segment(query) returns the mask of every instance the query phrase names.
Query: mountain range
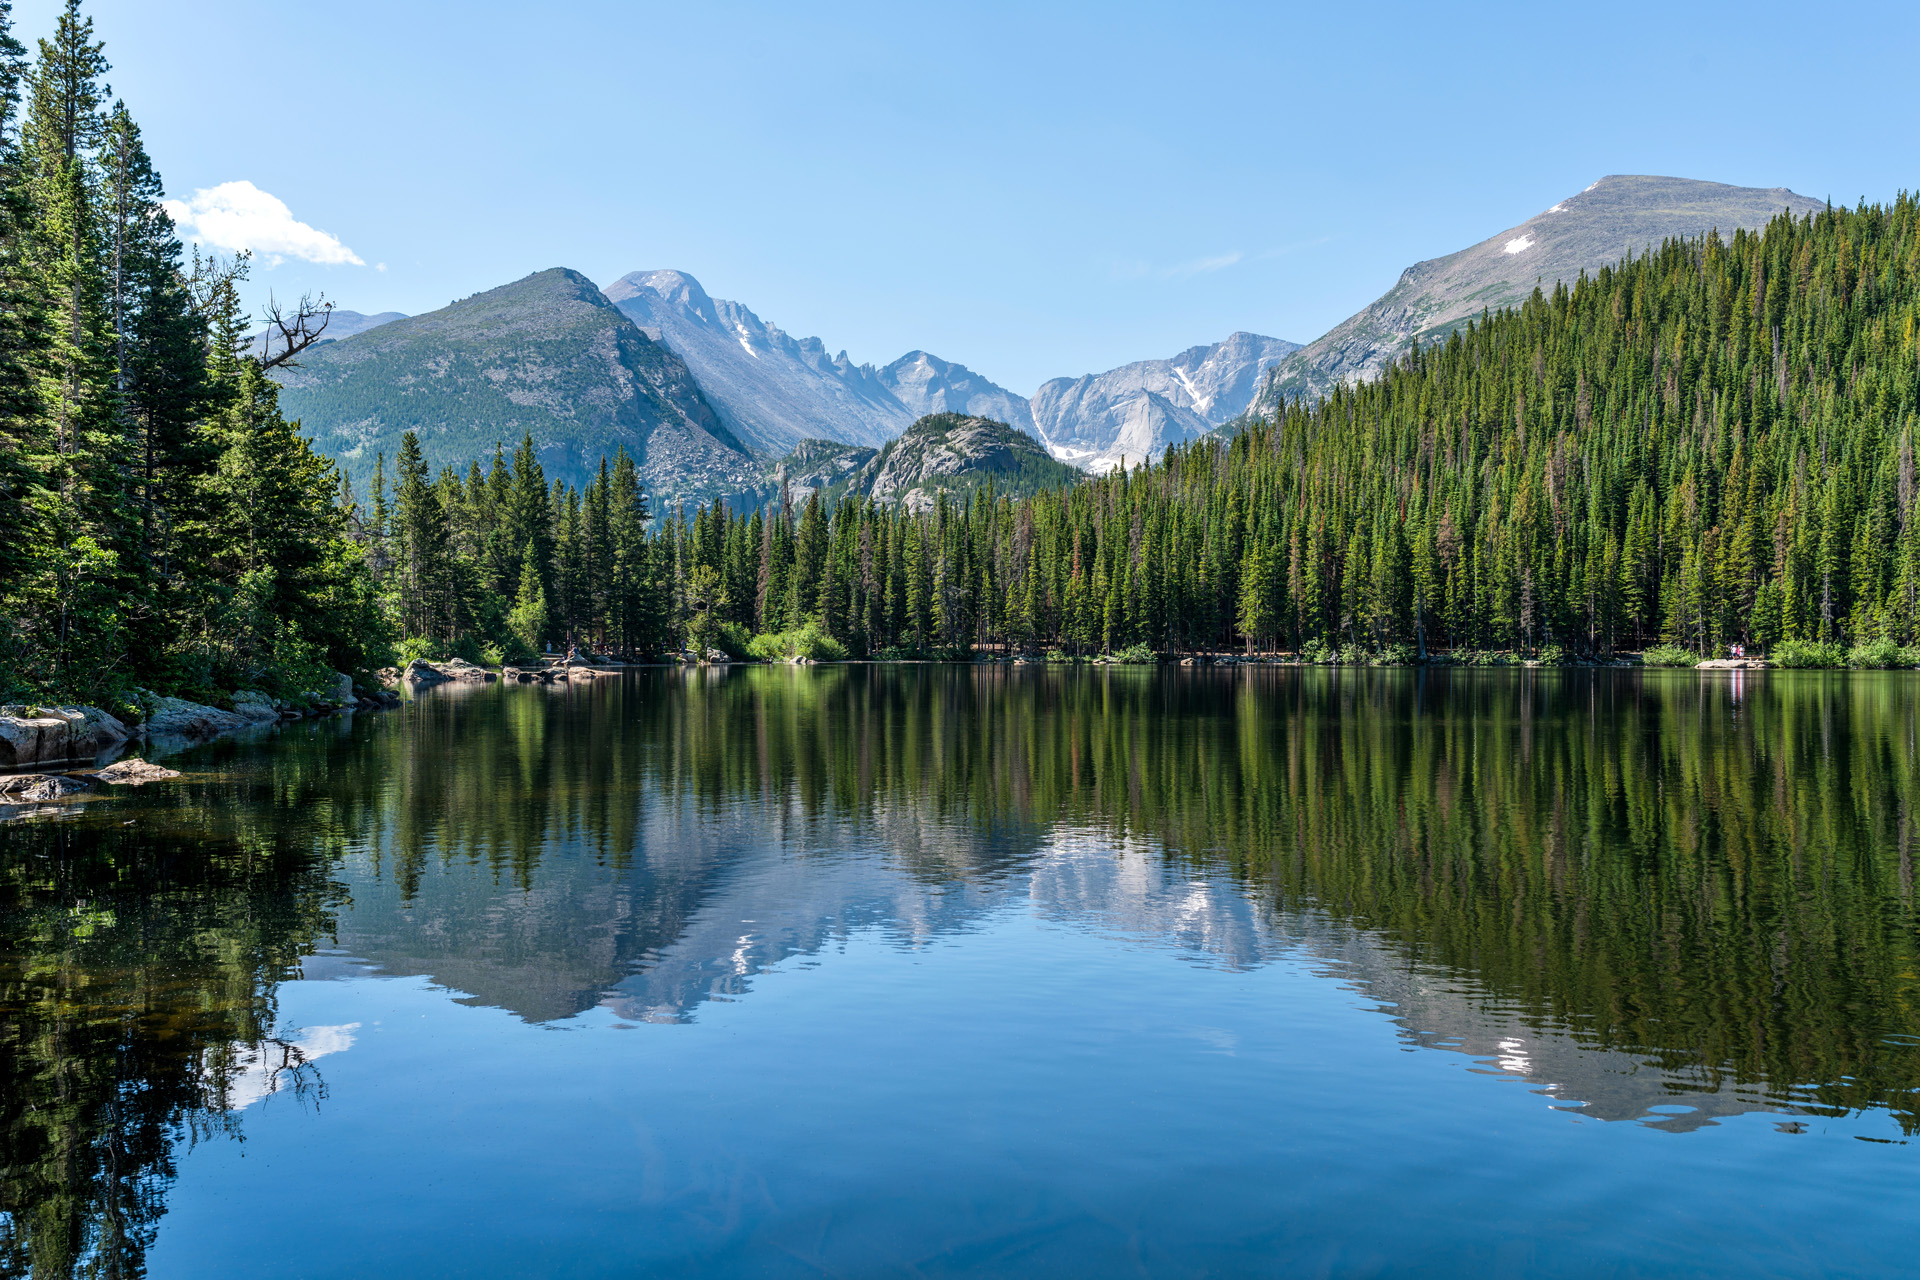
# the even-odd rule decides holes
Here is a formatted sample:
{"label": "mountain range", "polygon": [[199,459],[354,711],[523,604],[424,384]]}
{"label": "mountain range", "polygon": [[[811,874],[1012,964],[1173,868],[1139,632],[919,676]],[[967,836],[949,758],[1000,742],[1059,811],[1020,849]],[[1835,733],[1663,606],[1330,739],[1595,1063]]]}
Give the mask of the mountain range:
{"label": "mountain range", "polygon": [[[1466,249],[1410,266],[1387,294],[1309,345],[1243,332],[1178,354],[1042,384],[1029,400],[958,363],[916,349],[883,366],[857,364],[816,337],[796,338],[737,302],[712,298],[692,275],[678,270],[633,271],[600,290],[579,273],[555,267],[420,317],[335,311],[326,340],[277,373],[287,412],[361,484],[378,453],[395,454],[402,431],[417,430],[430,464],[462,467],[531,431],[549,477],[579,484],[615,446],[633,453],[656,500],[765,500],[784,485],[923,503],[939,488],[966,488],[968,469],[1033,476],[1045,455],[1092,473],[1156,458],[1166,449],[1299,398],[1375,376],[1416,341],[1432,343],[1474,318],[1673,238],[1759,227],[1782,211],[1808,214],[1824,206],[1784,188],[1750,188],[1664,177],[1609,176],[1526,221]],[[941,426],[943,443],[889,451],[887,445],[930,414],[1000,425],[1023,442],[977,427]],[[917,467],[931,448],[942,460],[911,483],[897,483],[896,469]]]}

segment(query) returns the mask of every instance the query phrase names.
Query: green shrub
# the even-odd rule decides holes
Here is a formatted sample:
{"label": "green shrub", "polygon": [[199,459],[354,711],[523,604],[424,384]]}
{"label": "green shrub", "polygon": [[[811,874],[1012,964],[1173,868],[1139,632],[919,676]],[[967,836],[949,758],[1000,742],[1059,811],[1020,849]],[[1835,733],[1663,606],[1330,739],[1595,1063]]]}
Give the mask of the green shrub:
{"label": "green shrub", "polygon": [[[722,622],[710,636],[714,647],[726,653],[731,660],[744,661],[751,657],[752,635],[745,626],[736,622]],[[844,648],[839,656],[844,657]]]}
{"label": "green shrub", "polygon": [[[764,633],[753,637],[742,645],[742,656],[768,662],[781,662],[803,657],[816,662],[842,661],[846,656],[845,646],[822,629],[817,621],[809,621],[804,626],[779,633]],[[728,624],[719,630],[724,634],[729,627],[739,631],[739,638],[744,639],[744,630]]]}
{"label": "green shrub", "polygon": [[1349,643],[1339,649],[1336,660],[1343,665],[1363,665],[1368,661],[1369,655],[1366,650],[1357,644]]}
{"label": "green shrub", "polygon": [[1549,643],[1542,648],[1535,657],[1541,665],[1557,666],[1566,665],[1569,661],[1570,656],[1563,646],[1557,643]]}
{"label": "green shrub", "polygon": [[1663,644],[1647,650],[1641,655],[1644,665],[1654,667],[1689,668],[1697,666],[1701,659],[1695,654],[1679,646],[1668,644]]}
{"label": "green shrub", "polygon": [[1300,657],[1303,663],[1322,665],[1338,662],[1338,654],[1321,638],[1315,637],[1306,641],[1301,647]]}
{"label": "green shrub", "polygon": [[1109,656],[1113,662],[1132,664],[1150,664],[1157,662],[1157,654],[1147,642],[1139,642]]}
{"label": "green shrub", "polygon": [[1880,638],[1854,647],[1847,656],[1847,665],[1858,668],[1882,669],[1920,666],[1920,647],[1902,647],[1890,639]]}
{"label": "green shrub", "polygon": [[1788,639],[1780,642],[1769,655],[1769,660],[1776,666],[1790,668],[1837,668],[1846,665],[1848,655],[1838,644],[1814,641]]}
{"label": "green shrub", "polygon": [[1384,646],[1374,655],[1372,660],[1375,665],[1390,666],[1409,665],[1413,663],[1415,656],[1412,646],[1398,641]]}
{"label": "green shrub", "polygon": [[1078,660],[1064,651],[1056,648],[1048,650],[1044,655],[1044,660],[1050,664],[1069,664]]}
{"label": "green shrub", "polygon": [[416,660],[433,660],[438,652],[438,646],[435,641],[425,637],[406,637],[398,642],[394,649],[395,665],[403,668]]}

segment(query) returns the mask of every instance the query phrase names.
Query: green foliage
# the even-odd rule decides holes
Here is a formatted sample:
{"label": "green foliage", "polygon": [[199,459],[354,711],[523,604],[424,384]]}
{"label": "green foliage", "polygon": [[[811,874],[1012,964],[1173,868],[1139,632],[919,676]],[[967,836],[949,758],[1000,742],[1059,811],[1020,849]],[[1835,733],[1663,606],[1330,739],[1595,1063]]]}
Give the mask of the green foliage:
{"label": "green foliage", "polygon": [[1836,643],[1797,639],[1786,639],[1777,644],[1767,657],[1773,665],[1786,668],[1806,668],[1823,669],[1840,668],[1847,664],[1848,652]]}
{"label": "green foliage", "polygon": [[1549,643],[1541,648],[1535,658],[1541,665],[1554,666],[1566,665],[1571,661],[1571,656],[1565,647],[1557,643]]}
{"label": "green foliage", "polygon": [[1642,654],[1643,665],[1654,667],[1689,668],[1697,666],[1701,659],[1697,654],[1675,645],[1663,644],[1645,650]]}
{"label": "green foliage", "polygon": [[1338,662],[1338,652],[1321,637],[1313,635],[1300,648],[1300,657],[1303,662],[1318,665],[1330,665]]}
{"label": "green foliage", "polygon": [[1128,664],[1152,664],[1158,662],[1158,656],[1151,646],[1143,641],[1139,641],[1109,656],[1111,661]]}
{"label": "green foliage", "polygon": [[437,640],[426,637],[405,637],[394,646],[396,665],[404,667],[415,661],[433,661],[441,659],[442,644]]}
{"label": "green foliage", "polygon": [[746,647],[746,656],[765,662],[779,662],[802,658],[817,662],[837,662],[847,658],[847,647],[823,630],[817,621],[810,620],[801,627],[775,634],[762,634],[754,636]]}
{"label": "green foliage", "polygon": [[1882,637],[1856,646],[1847,654],[1846,665],[1856,668],[1879,669],[1920,667],[1920,646],[1900,646],[1890,639]]}

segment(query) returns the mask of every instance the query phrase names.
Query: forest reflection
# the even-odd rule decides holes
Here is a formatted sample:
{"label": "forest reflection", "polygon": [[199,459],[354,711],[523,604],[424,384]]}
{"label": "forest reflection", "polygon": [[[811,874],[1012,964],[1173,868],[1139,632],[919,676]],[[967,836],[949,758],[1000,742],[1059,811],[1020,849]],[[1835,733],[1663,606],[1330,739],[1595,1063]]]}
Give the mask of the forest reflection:
{"label": "forest reflection", "polygon": [[[321,1041],[279,1023],[275,991],[286,978],[372,971],[419,975],[537,1022],[604,1005],[635,1021],[688,1020],[706,999],[749,992],[755,972],[860,929],[878,929],[908,945],[974,928],[1008,907],[1152,938],[1238,968],[1302,953],[1382,1005],[1411,1041],[1470,1052],[1589,1113],[1681,1129],[1744,1109],[1798,1117],[1883,1107],[1910,1133],[1920,1122],[1920,1012],[1913,884],[1920,686],[1905,674],[1110,669],[855,667],[645,671],[585,686],[440,688],[397,712],[205,747],[183,759],[183,782],[89,805],[75,818],[0,827],[0,1265],[6,1275],[132,1274],[155,1233],[179,1144],[223,1132],[263,1092],[319,1093]],[[1648,1113],[1663,1098],[1694,1119]]]}

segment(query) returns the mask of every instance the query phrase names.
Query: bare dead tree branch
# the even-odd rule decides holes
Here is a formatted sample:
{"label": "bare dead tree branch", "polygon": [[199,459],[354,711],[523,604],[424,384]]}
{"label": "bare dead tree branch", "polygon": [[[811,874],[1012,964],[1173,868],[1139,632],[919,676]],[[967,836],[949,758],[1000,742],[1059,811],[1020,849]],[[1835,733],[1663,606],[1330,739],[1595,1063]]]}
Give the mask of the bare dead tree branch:
{"label": "bare dead tree branch", "polygon": [[333,304],[322,295],[317,299],[304,293],[291,309],[283,307],[271,294],[264,310],[267,327],[261,359],[262,368],[292,367],[296,356],[320,340],[329,322]]}

